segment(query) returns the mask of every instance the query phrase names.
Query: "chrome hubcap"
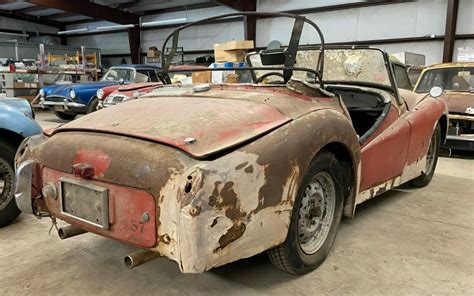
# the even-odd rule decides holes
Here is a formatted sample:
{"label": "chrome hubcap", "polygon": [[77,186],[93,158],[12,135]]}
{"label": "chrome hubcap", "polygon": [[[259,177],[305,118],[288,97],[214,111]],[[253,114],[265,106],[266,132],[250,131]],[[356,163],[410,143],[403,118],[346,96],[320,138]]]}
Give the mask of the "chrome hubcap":
{"label": "chrome hubcap", "polygon": [[8,205],[11,200],[13,196],[13,173],[7,164],[3,159],[0,159],[0,211],[4,209]]}
{"label": "chrome hubcap", "polygon": [[319,250],[325,241],[329,233],[330,228],[334,218],[336,199],[334,180],[330,174],[326,172],[318,172],[313,178],[305,190],[299,211],[298,224],[298,239],[301,249],[308,254],[313,254]]}

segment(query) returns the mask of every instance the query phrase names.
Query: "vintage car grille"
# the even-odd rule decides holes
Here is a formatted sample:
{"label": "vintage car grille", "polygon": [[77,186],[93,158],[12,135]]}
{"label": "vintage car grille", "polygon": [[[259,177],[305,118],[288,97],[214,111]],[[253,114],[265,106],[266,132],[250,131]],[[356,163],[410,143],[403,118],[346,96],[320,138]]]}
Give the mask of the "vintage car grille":
{"label": "vintage car grille", "polygon": [[112,94],[108,96],[105,102],[108,104],[116,104],[121,103],[128,97],[123,95],[117,94]]}
{"label": "vintage car grille", "polygon": [[69,98],[64,97],[60,96],[48,96],[44,99],[47,101],[56,102],[63,102],[65,98],[66,99],[71,102],[73,101]]}
{"label": "vintage car grille", "polygon": [[448,133],[450,135],[454,135],[456,136],[474,134],[474,116],[457,114],[450,114],[449,128]]}

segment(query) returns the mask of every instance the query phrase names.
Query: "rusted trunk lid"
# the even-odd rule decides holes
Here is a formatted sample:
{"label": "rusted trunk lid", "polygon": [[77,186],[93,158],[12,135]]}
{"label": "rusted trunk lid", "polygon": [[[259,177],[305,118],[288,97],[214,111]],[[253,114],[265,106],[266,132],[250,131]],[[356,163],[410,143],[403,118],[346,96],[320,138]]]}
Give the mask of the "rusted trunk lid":
{"label": "rusted trunk lid", "polygon": [[198,158],[205,157],[209,155],[240,144],[274,129],[292,120],[285,116],[275,108],[269,105],[251,101],[200,97],[162,97],[154,99],[142,99],[123,104],[88,115],[62,126],[54,131],[53,134],[70,131],[91,131],[115,134],[144,139],[166,144],[180,149]]}
{"label": "rusted trunk lid", "polygon": [[443,97],[448,106],[449,112],[452,113],[464,114],[466,113],[466,109],[470,107],[474,109],[474,93],[462,92],[447,92]]}

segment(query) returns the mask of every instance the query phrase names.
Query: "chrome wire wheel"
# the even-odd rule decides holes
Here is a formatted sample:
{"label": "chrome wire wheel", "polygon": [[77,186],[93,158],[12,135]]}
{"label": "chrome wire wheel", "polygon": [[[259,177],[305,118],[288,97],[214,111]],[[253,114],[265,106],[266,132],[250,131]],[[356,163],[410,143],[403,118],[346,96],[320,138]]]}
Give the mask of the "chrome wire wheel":
{"label": "chrome wire wheel", "polygon": [[13,183],[14,181],[13,176],[13,172],[10,166],[1,157],[0,159],[0,211],[1,211],[7,207],[11,200],[13,196]]}
{"label": "chrome wire wheel", "polygon": [[437,156],[438,147],[435,146],[437,146],[439,142],[437,138],[439,134],[435,132],[431,138],[430,143],[430,144],[426,158],[426,169],[425,174],[430,174],[434,168],[435,163]]}
{"label": "chrome wire wheel", "polygon": [[317,252],[325,242],[334,219],[336,203],[336,193],[335,184],[332,176],[327,172],[321,171],[316,174],[309,183],[305,190],[299,211],[298,224],[298,240],[300,247],[305,254],[313,254]]}

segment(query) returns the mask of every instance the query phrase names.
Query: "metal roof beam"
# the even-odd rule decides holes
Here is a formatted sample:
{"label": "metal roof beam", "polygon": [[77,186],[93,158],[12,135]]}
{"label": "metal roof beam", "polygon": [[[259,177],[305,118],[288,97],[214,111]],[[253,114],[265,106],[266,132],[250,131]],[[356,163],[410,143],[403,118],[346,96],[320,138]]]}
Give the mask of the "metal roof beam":
{"label": "metal roof beam", "polygon": [[77,14],[87,16],[96,19],[108,21],[120,24],[139,24],[139,16],[124,11],[93,3],[86,0],[76,0],[72,1],[56,0],[28,0],[28,2],[46,7],[58,9],[67,12],[71,12]]}

